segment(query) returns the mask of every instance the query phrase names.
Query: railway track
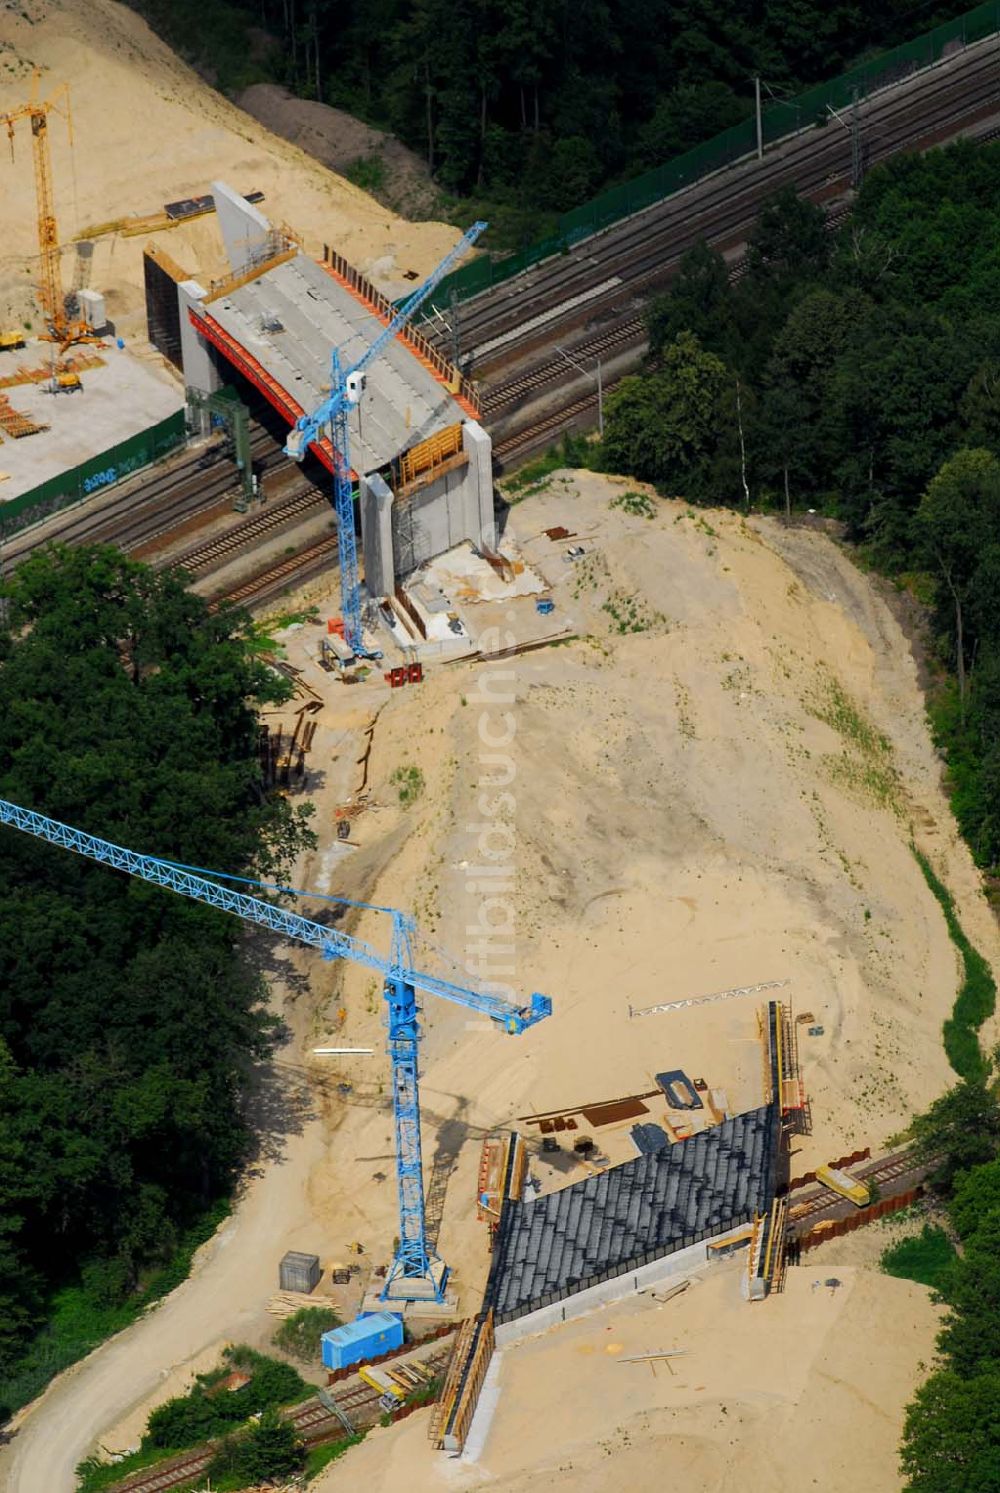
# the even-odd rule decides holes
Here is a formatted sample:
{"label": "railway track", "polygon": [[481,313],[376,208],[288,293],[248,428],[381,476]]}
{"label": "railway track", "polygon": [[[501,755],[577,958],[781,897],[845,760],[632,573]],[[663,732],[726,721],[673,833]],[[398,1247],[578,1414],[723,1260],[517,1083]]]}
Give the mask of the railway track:
{"label": "railway track", "polygon": [[[939,1162],[939,1157],[921,1158],[912,1152],[899,1152],[850,1169],[851,1175],[877,1186],[881,1195],[890,1196],[925,1178]],[[815,1191],[806,1192],[801,1198],[796,1198],[796,1193],[788,1194],[789,1212],[795,1215],[789,1219],[789,1230],[796,1235],[806,1232],[821,1218],[831,1214],[850,1216],[854,1210],[854,1206],[826,1187],[819,1186]],[[901,1187],[894,1184],[906,1183]]]}
{"label": "railway track", "polygon": [[[210,1466],[214,1453],[212,1448],[200,1448],[188,1454],[154,1466],[114,1485],[113,1493],[162,1493],[200,1476]],[[286,1417],[308,1448],[345,1435],[343,1426],[336,1416],[318,1400],[310,1400],[288,1412]],[[348,1418],[359,1423],[376,1418],[379,1411],[379,1392],[361,1382],[334,1396],[337,1404]],[[449,1338],[437,1349],[420,1360],[436,1375],[442,1371],[451,1356],[452,1343]]]}
{"label": "railway track", "polygon": [[[458,306],[462,345],[474,352],[477,377],[487,377],[507,359],[515,340],[551,339],[555,316],[592,320],[596,312],[616,305],[631,289],[644,289],[667,255],[675,257],[705,236],[711,241],[741,234],[753,224],[760,202],[788,183],[807,195],[843,196],[850,188],[850,133],[832,121],[824,130],[806,129],[771,148],[760,163],[754,159],[729,166],[576,245],[568,255],[554,256],[515,279]],[[1000,103],[1000,40],[994,37],[896,87],[875,94],[860,107],[867,169],[906,145],[976,118],[985,107]]]}
{"label": "railway track", "polygon": [[272,537],[297,519],[330,506],[329,502],[312,483],[304,481],[290,492],[238,525],[173,557],[170,562],[197,576],[218,568],[246,548],[252,548],[257,541]]}
{"label": "railway track", "polygon": [[283,559],[237,586],[227,588],[213,599],[216,604],[224,601],[237,606],[257,605],[272,598],[294,584],[300,584],[336,560],[338,552],[337,538],[335,534],[316,541],[296,554]]}
{"label": "railway track", "polygon": [[[832,119],[825,129],[807,128],[772,147],[763,158],[734,163],[591,237],[457,308],[461,343],[472,350],[475,376],[483,383],[484,415],[494,437],[494,453],[501,470],[549,445],[565,431],[592,427],[597,408],[591,369],[599,358],[609,366],[605,389],[640,359],[646,346],[643,312],[650,299],[668,284],[686,250],[703,238],[724,252],[739,252],[762,201],[787,184],[844,217],[850,185],[850,132]],[[162,549],[184,527],[212,517],[236,486],[231,466],[220,458],[215,470],[193,454],[117,489],[103,503],[86,503],[8,540],[2,548],[5,569],[45,542],[113,541],[129,551]],[[988,122],[1000,112],[1000,39],[992,37],[861,103],[866,169],[904,148],[924,148],[979,123],[986,138],[998,133]],[[232,530],[241,538],[195,547],[186,560],[199,575],[275,532],[276,522]],[[303,551],[231,593],[236,600],[255,601],[290,583],[309,568],[312,552]],[[279,475],[292,466],[272,437],[254,420],[250,452],[266,473]],[[426,323],[429,339],[443,341],[441,331]]]}
{"label": "railway track", "polygon": [[[78,544],[111,541],[130,552],[165,538],[198,515],[208,515],[236,491],[238,480],[232,463],[220,456],[206,463],[204,453],[195,452],[119,486],[100,500],[87,500],[7,539],[3,546],[4,569],[18,562],[36,549],[51,542]],[[273,481],[294,467],[267,433],[259,427],[251,433],[251,455],[265,476]]]}
{"label": "railway track", "polygon": [[[785,184],[831,209],[831,219],[842,221],[849,209],[844,200],[850,189],[850,135],[833,120],[826,129],[803,131],[757,160],[735,164],[575,246],[568,254],[558,256],[458,307],[462,344],[473,349],[475,375],[483,384],[484,414],[494,436],[498,464],[510,465],[579,423],[581,371],[571,365],[601,359],[638,362],[645,345],[642,308],[668,284],[686,250],[703,238],[725,253],[740,250],[762,201]],[[904,148],[926,148],[978,123],[987,139],[998,132],[986,123],[1000,112],[1000,39],[994,37],[896,87],[875,94],[862,108],[866,169]]]}
{"label": "railway track", "polygon": [[[197,578],[207,575],[329,504],[322,489],[302,477],[299,465],[290,461],[267,431],[251,422],[251,455],[262,478],[275,486],[294,474],[294,485],[243,520],[215,536],[168,557],[164,554],[185,532],[229,515],[239,480],[231,461],[221,455],[206,462],[204,452],[192,452],[162,468],[115,488],[100,501],[83,502],[13,537],[2,546],[3,571],[11,569],[34,550],[53,542],[75,544],[108,542],[155,565],[177,564]],[[309,547],[265,569],[224,595],[241,604],[252,603],[313,574],[336,549],[336,538]]]}
{"label": "railway track", "polygon": [[[596,394],[591,392],[566,404],[561,404],[549,414],[536,418],[531,424],[494,444],[493,455],[496,466],[502,471],[536,453],[547,448],[562,435],[578,430],[592,428],[596,422]],[[609,381],[605,386],[605,392],[609,391],[617,381]]]}

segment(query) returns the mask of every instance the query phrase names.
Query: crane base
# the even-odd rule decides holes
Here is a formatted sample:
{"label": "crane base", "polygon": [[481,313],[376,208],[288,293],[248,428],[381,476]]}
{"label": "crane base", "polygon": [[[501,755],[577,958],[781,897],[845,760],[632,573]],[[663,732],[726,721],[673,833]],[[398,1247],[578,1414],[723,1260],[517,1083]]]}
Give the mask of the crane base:
{"label": "crane base", "polygon": [[436,1260],[431,1263],[427,1274],[421,1276],[389,1275],[381,1291],[377,1293],[378,1302],[443,1302],[449,1271],[443,1261]]}

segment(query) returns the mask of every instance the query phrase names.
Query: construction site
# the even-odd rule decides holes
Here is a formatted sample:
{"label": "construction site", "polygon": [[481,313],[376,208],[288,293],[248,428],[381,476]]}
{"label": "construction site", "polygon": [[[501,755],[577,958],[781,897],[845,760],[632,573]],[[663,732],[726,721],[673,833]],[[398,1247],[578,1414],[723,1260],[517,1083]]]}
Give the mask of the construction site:
{"label": "construction site", "polygon": [[[879,1223],[920,1199],[929,1165],[891,1137],[950,1082],[940,1035],[958,984],[954,950],[910,845],[934,852],[977,944],[998,964],[998,930],[946,801],[910,645],[882,595],[820,528],[704,511],[611,476],[568,470],[501,492],[482,390],[417,321],[444,275],[471,254],[482,226],[398,225],[354,188],[235,126],[229,104],[212,117],[218,153],[195,148],[198,90],[183,71],[152,112],[186,108],[190,139],[156,206],[73,194],[88,125],[58,77],[24,67],[0,92],[20,219],[0,304],[0,562],[4,571],[49,540],[105,539],[156,565],[180,565],[203,596],[249,605],[266,625],[268,662],[293,685],[289,702],[261,714],[261,783],[315,808],[316,849],[301,857],[292,885],[343,905],[333,917],[302,897],[289,910],[0,801],[0,823],[231,913],[275,935],[268,987],[289,1035],[273,1066],[285,1131],[180,1289],[22,1411],[0,1466],[11,1487],[73,1488],[73,1467],[96,1446],[116,1457],[137,1446],[149,1412],[183,1387],[235,1337],[265,1347],[279,1318],[303,1304],[331,1306],[346,1326],[328,1334],[302,1430],[316,1442],[374,1426],[315,1486],[499,1487],[607,1488],[658,1489],[665,1468],[728,1493],[896,1487],[897,1428],[934,1339],[940,1311],[917,1285],[877,1275]],[[133,1493],[186,1485],[209,1464],[197,1457],[121,1485]],[[128,58],[148,45],[142,22],[108,8]],[[418,1415],[410,1400],[433,1383],[433,1405]]]}

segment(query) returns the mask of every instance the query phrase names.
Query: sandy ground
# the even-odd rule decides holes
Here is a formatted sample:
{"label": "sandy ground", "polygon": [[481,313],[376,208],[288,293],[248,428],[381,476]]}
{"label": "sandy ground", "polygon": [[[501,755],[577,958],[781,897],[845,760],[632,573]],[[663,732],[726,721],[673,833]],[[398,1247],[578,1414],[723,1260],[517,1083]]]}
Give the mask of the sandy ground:
{"label": "sandy ground", "polygon": [[[135,13],[115,0],[26,0],[0,9],[0,112],[16,108],[30,97],[32,67],[41,68],[41,96],[46,99],[62,82],[71,84],[72,148],[63,119],[50,115],[50,137],[56,209],[63,252],[64,289],[73,286],[78,261],[71,242],[87,229],[122,217],[158,213],[166,202],[204,193],[218,177],[242,191],[263,191],[262,209],[276,225],[288,224],[302,235],[306,252],[320,254],[324,242],[336,248],[393,295],[413,284],[402,277],[407,270],[424,276],[459,238],[457,230],[441,223],[408,223],[214,92],[164,45]],[[34,177],[28,128],[24,120],[15,127],[15,162],[0,165],[0,214],[4,227],[0,256],[0,319],[4,325],[32,314],[37,245]],[[149,237],[110,233],[97,238],[88,284],[105,293],[109,318],[127,335],[143,334],[142,250]],[[182,266],[205,277],[225,271],[216,225],[210,217],[151,236]]]}
{"label": "sandy ground", "polygon": [[[661,1015],[629,1017],[629,1009],[767,980],[790,979],[784,994],[826,1030],[803,1043],[803,1071],[812,1106],[812,1133],[795,1138],[794,1171],[868,1143],[875,1149],[950,1082],[939,1031],[957,990],[957,959],[909,847],[912,833],[954,891],[967,933],[997,965],[998,933],[943,796],[908,643],[869,583],[822,534],[663,502],[651,520],[608,506],[629,485],[570,472],[512,509],[509,531],[542,576],[576,640],[491,664],[429,666],[423,686],[388,693],[378,672],[349,690],[315,665],[323,619],[337,611],[335,579],[309,587],[321,618],[284,634],[289,657],[326,699],[310,764],[322,848],[298,869],[299,884],[413,910],[424,935],[413,949],[418,968],[509,983],[520,1000],[536,989],[553,996],[553,1018],[512,1039],[460,1007],[427,1001],[421,1081],[428,1208],[461,1310],[476,1307],[488,1266],[485,1232],[472,1207],[482,1135],[523,1115],[648,1090],[655,1071],[676,1066],[725,1090],[733,1111],[761,1103],[761,1064],[752,996]],[[834,1297],[810,1290],[818,1260],[806,1258],[782,1298],[753,1309],[738,1302],[728,1273],[689,1294],[670,1320],[612,1308],[610,1340],[655,1350],[667,1326],[697,1353],[685,1400],[644,1370],[627,1402],[608,1393],[606,1362],[576,1351],[596,1319],[510,1354],[499,1409],[476,1476],[515,1490],[544,1475],[576,1490],[606,1485],[611,1452],[617,1487],[652,1488],[667,1458],[715,1487],[792,1487],[897,1489],[893,1455],[902,1406],[932,1348],[935,1316],[922,1290],[844,1264],[845,1289]],[[311,989],[297,993],[297,1045],[322,1121],[254,1186],[278,1206],[237,1214],[236,1234],[152,1320],[99,1351],[31,1414],[6,1455],[18,1488],[68,1489],[64,1474],[96,1435],[134,1411],[162,1374],[229,1334],[259,1332],[282,1249],[311,1248],[329,1262],[358,1240],[370,1262],[387,1260],[396,1230],[389,1101],[378,985],[365,971],[300,956]],[[418,1466],[427,1488],[467,1473],[430,1457],[420,1416],[337,1464],[325,1486],[388,1485],[393,1472]],[[363,785],[364,726],[372,726],[367,803],[345,847],[334,840],[334,809]],[[584,1175],[566,1151],[542,1165],[536,1131],[527,1127],[532,1169],[547,1188]],[[372,1058],[312,1059],[307,1049],[329,1037],[376,1049]],[[385,916],[353,912],[348,927],[387,949]],[[504,602],[465,608],[482,631],[504,626]],[[543,530],[564,523],[588,553],[575,562]],[[396,774],[413,766],[423,775],[415,802],[401,805]],[[628,1153],[624,1131],[596,1131],[597,1144],[616,1160]],[[282,1188],[295,1200],[290,1220],[282,1216]]]}
{"label": "sandy ground", "polygon": [[[792,1169],[804,1169],[868,1142],[876,1149],[951,1081],[939,1034],[955,994],[959,969],[941,916],[909,849],[912,834],[954,888],[968,932],[996,965],[998,932],[943,796],[909,648],[897,625],[866,580],[824,535],[665,503],[651,521],[607,507],[625,485],[574,472],[514,509],[510,526],[581,637],[576,643],[495,665],[494,704],[472,670],[432,676],[420,696],[391,698],[378,723],[374,768],[386,799],[392,770],[419,762],[427,779],[410,838],[377,884],[379,901],[407,900],[442,941],[470,957],[483,896],[481,825],[509,823],[510,920],[514,987],[552,993],[555,1016],[511,1045],[447,1008],[428,1008],[424,1092],[435,1115],[425,1133],[439,1160],[455,1153],[440,1240],[465,1302],[479,1288],[487,1263],[471,1208],[480,1134],[521,1114],[648,1089],[653,1072],[675,1064],[727,1090],[733,1109],[761,1102],[753,999],[740,998],[673,1014],[629,1019],[630,1008],[782,977],[797,1011],[810,1010],[825,1035],[803,1041],[803,1072],[812,1107],[812,1133],[795,1138]],[[794,1353],[801,1390],[774,1385],[784,1429],[756,1411],[734,1437],[717,1411],[692,1405],[684,1433],[694,1471],[720,1488],[757,1457],[761,1490],[798,1484],[803,1459],[820,1487],[897,1488],[894,1454],[902,1407],[933,1347],[935,1317],[922,1290],[864,1273],[851,1319],[831,1338],[800,1330],[795,1282],[830,1262],[811,1261],[793,1274],[787,1297],[757,1319],[777,1366]],[[603,1394],[577,1386],[572,1357],[557,1382],[575,1417],[565,1436],[590,1444],[566,1466],[566,1487],[599,1486]],[[541,1415],[536,1439],[500,1410],[483,1465],[514,1489],[517,1467],[553,1466]],[[331,1472],[328,1487],[356,1477],[388,1480],[420,1433],[374,1439],[361,1461]],[[332,1213],[358,1195],[364,1172],[349,1165],[326,1176],[323,1202]],[[617,1486],[650,1486],[663,1456],[634,1445]],[[351,1038],[376,1033],[363,1012],[363,980],[348,970],[345,985]],[[541,531],[563,523],[589,553],[573,563]],[[359,1151],[389,1138],[357,1113],[345,1121]],[[825,1418],[834,1418],[837,1467],[812,1442]],[[714,1331],[715,1297],[692,1298],[698,1333]],[[583,1175],[565,1155],[558,1176],[532,1161],[545,1186]],[[631,596],[643,632],[619,633]],[[502,783],[513,801],[494,803]],[[744,1363],[766,1351],[760,1338]]]}
{"label": "sandy ground", "polygon": [[[498,1405],[478,1462],[453,1460],[431,1451],[424,1415],[372,1436],[316,1483],[318,1493],[361,1486],[388,1487],[403,1477],[412,1493],[486,1486],[509,1493],[525,1493],[541,1485],[574,1493],[602,1493],[606,1489],[659,1493],[665,1483],[710,1489],[715,1493],[789,1493],[806,1487],[824,1493],[882,1492],[897,1488],[896,1446],[903,1408],[921,1376],[920,1358],[936,1328],[937,1312],[922,1287],[849,1268],[837,1271],[838,1290],[819,1285],[829,1274],[802,1268],[790,1271],[785,1293],[756,1308],[740,1300],[736,1270],[712,1272],[680,1297],[660,1305],[649,1295],[604,1309],[504,1350],[500,1359]],[[669,1351],[682,1353],[670,1363],[625,1363],[628,1356]]]}

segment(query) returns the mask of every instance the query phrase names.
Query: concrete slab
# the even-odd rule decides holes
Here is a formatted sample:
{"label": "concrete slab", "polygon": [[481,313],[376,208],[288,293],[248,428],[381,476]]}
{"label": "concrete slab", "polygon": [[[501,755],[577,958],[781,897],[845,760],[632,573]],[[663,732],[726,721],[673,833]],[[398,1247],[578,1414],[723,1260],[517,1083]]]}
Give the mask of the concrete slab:
{"label": "concrete slab", "polygon": [[[405,584],[406,593],[421,616],[428,635],[425,641],[410,637],[410,649],[422,660],[447,660],[481,654],[485,657],[551,643],[574,632],[573,617],[560,606],[547,616],[536,611],[536,598],[548,588],[540,572],[525,561],[519,547],[507,538],[502,551],[514,573],[506,581],[467,543],[454,547],[418,569]],[[450,626],[450,618],[457,618],[461,630],[455,632]]]}
{"label": "concrete slab", "polygon": [[[180,385],[159,367],[111,344],[105,349],[93,348],[107,359],[104,366],[82,371],[82,391],[52,395],[40,384],[21,385],[3,390],[14,409],[51,428],[16,440],[4,435],[0,451],[0,470],[10,478],[0,482],[0,505],[158,423],[183,407],[184,397]],[[41,342],[15,352],[0,353],[0,377],[22,366],[35,367],[51,356],[51,345]]]}
{"label": "concrete slab", "polygon": [[[338,347],[345,372],[361,356],[384,328],[378,318],[313,260],[300,254],[204,308],[305,410],[315,408],[330,391],[330,349]],[[423,364],[403,345],[393,340],[370,370],[366,391],[350,418],[351,458],[355,470],[367,475],[387,465],[393,458],[444,427],[466,420],[467,414]]]}

